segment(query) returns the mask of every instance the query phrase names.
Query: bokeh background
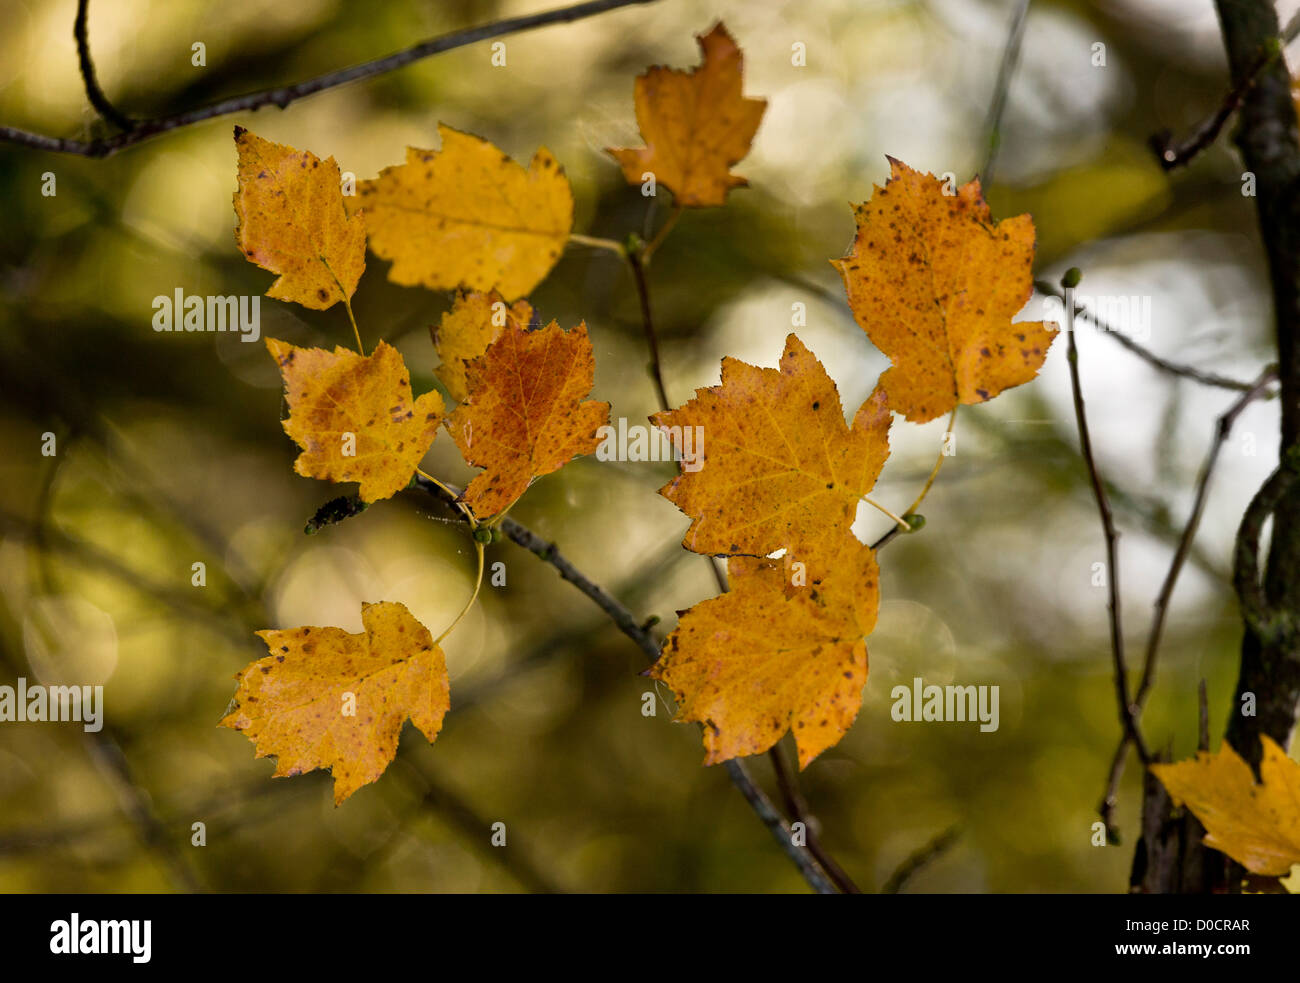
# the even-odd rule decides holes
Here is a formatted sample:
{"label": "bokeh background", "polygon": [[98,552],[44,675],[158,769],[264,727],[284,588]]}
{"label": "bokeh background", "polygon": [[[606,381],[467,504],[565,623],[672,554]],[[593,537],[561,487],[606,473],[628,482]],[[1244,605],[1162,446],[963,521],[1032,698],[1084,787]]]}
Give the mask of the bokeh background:
{"label": "bokeh background", "polygon": [[[652,289],[672,400],[717,381],[722,355],[775,365],[797,302],[808,308],[800,335],[829,369],[851,411],[888,364],[853,322],[828,259],[844,254],[853,234],[851,207],[889,174],[885,155],[964,181],[984,165],[990,100],[1015,6],[1011,0],[664,0],[509,38],[504,68],[479,44],[295,104],[183,129],[99,162],[0,145],[0,647],[0,680],[104,685],[107,726],[97,739],[72,723],[0,724],[0,890],[522,891],[799,891],[804,884],[718,768],[703,768],[697,728],[673,724],[667,691],[655,718],[642,717],[642,655],[552,569],[506,541],[489,550],[509,571],[446,641],[453,706],[435,746],[407,728],[398,760],[381,780],[335,809],[326,772],[277,781],[243,736],[217,727],[240,668],[265,653],[253,630],[307,624],[359,629],[361,600],[401,600],[429,627],[448,623],[470,591],[473,551],[461,526],[411,492],[311,537],[303,522],[340,489],[293,474],[276,367],[263,349],[230,335],[154,333],[151,302],[159,294],[262,294],[273,278],[242,259],[233,242],[234,124],[328,157],[363,179],[435,140],[439,121],[490,139],[519,160],[546,144],[573,180],[579,233],[620,238],[661,221],[667,209],[626,186],[603,147],[637,145],[632,80],[647,64],[696,65],[695,36],[722,17],[745,52],[746,92],[770,101],[751,154],[737,169],[752,182],[722,209],[689,212],[655,258]],[[927,528],[882,552],[883,599],[862,711],[851,732],[800,776],[826,843],[865,890],[878,889],[909,854],[954,825],[960,837],[905,885],[912,892],[1118,891],[1126,887],[1139,797],[1131,766],[1117,813],[1124,844],[1094,848],[1091,833],[1117,731],[1103,590],[1092,579],[1104,548],[1076,442],[1062,340],[1038,380],[958,417],[957,449],[926,504]],[[1034,214],[1040,279],[1083,268],[1081,293],[1150,297],[1153,351],[1246,380],[1270,360],[1267,288],[1239,162],[1225,139],[1186,170],[1163,174],[1145,143],[1154,130],[1186,133],[1220,103],[1227,81],[1210,0],[1035,0],[1006,106],[989,200],[996,216]],[[128,114],[153,116],[370,59],[447,30],[543,8],[536,2],[125,1],[91,4],[90,38],[103,88]],[[1125,625],[1138,652],[1214,423],[1233,395],[1159,374],[1092,327],[1080,325],[1081,366],[1095,440],[1121,523]],[[513,512],[641,616],[663,619],[716,592],[704,560],[679,548],[687,520],[656,493],[673,466],[581,460],[538,482]],[[1276,462],[1276,403],[1261,402],[1244,414],[1225,452],[1196,548],[1176,595],[1146,729],[1152,744],[1184,756],[1195,746],[1197,681],[1207,679],[1213,732],[1220,734],[1234,679],[1240,628],[1227,579],[1229,545],[1244,504]],[[634,423],[655,409],[632,282],[614,255],[575,245],[531,298],[543,317],[589,324],[597,355],[596,395]],[[73,0],[0,1],[0,122],[63,136],[98,133],[77,73]],[[363,334],[397,344],[420,392],[437,386],[429,334],[448,298],[387,283],[385,262],[371,256],[354,305]],[[918,675],[928,682],[1000,685],[1001,729],[891,721],[889,689]],[[925,480],[944,427],[898,423],[878,499],[903,509]],[[262,333],[302,344],[350,344],[346,315],[262,300]],[[469,475],[444,435],[423,468],[457,483]],[[863,510],[856,532],[873,540],[888,522]],[[489,847],[489,823],[507,823],[508,847]],[[193,562],[207,564],[207,587],[190,586]],[[191,66],[193,42],[207,44],[207,67]],[[193,822],[207,824],[207,846],[190,845]],[[57,434],[57,457],[40,455],[45,432]],[[39,193],[47,171],[57,175],[57,196]],[[766,758],[752,772],[774,792]],[[1036,296],[1024,317],[1048,313]]]}

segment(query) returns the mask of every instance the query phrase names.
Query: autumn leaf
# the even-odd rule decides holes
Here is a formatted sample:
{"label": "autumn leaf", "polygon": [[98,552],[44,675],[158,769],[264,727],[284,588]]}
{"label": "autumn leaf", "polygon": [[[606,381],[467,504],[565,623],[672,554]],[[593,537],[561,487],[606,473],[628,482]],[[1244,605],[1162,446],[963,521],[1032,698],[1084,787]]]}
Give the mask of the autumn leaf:
{"label": "autumn leaf", "polygon": [[444,314],[438,327],[431,332],[441,363],[435,372],[455,401],[462,402],[468,397],[467,364],[484,353],[489,345],[501,332],[509,320],[523,327],[529,326],[533,315],[532,307],[523,299],[508,307],[497,293],[461,292],[457,296],[451,309]]}
{"label": "autumn leaf", "polygon": [[646,172],[654,173],[656,182],[672,190],[676,205],[688,207],[721,206],[731,188],[748,185],[747,179],[731,173],[730,167],[746,156],[766,106],[766,100],[742,97],[743,56],[724,26],[720,22],[706,35],[696,37],[703,53],[703,63],[690,73],[655,65],[635,80],[635,110],[645,147],[607,150],[621,164],[626,180],[633,185],[642,184]]}
{"label": "autumn leaf", "polygon": [[880,379],[891,408],[913,422],[924,423],[952,410],[956,405],[982,402],[1034,378],[1044,361],[1055,331],[1043,322],[1011,322],[1031,296],[1035,233],[1028,214],[994,223],[976,179],[945,196],[944,182],[890,157],[892,175],[884,188],[877,187],[871,200],[855,207],[857,231],[851,252],[844,259],[832,261],[841,274],[856,321],[893,364]]}
{"label": "autumn leaf", "polygon": [[1207,829],[1205,844],[1231,857],[1255,875],[1285,876],[1295,864],[1300,864],[1300,768],[1272,738],[1262,736],[1261,782],[1257,783],[1249,765],[1225,741],[1217,754],[1199,751],[1195,759],[1169,764],[1153,764],[1149,767],[1165,787],[1176,804],[1187,806]]}
{"label": "autumn leaf", "polygon": [[372,355],[364,357],[339,346],[332,352],[317,348],[302,348],[268,337],[267,346],[283,375],[290,414],[283,424],[286,433],[303,449],[293,465],[299,475],[337,482],[360,482],[360,497],[367,503],[388,498],[406,486],[436,435],[444,413],[443,397],[431,391],[413,400],[407,367],[397,350],[381,341]]}
{"label": "autumn leaf", "polygon": [[238,189],[233,198],[238,221],[236,236],[239,248],[250,261],[280,276],[267,292],[267,296],[297,303],[310,309],[325,309],[352,296],[365,267],[365,224],[362,215],[346,216],[341,192],[339,168],[332,157],[323,162],[311,153],[262,139],[238,125],[234,130],[238,156]]}
{"label": "autumn leaf", "polygon": [[800,769],[841,739],[857,715],[867,674],[866,637],[874,627],[879,601],[879,574],[873,552],[846,533],[828,555],[812,563],[824,573],[791,591],[784,561],[734,556],[728,561],[729,591],[680,613],[678,625],[665,642],[662,656],[648,674],[668,684],[679,702],[677,720],[702,722],[706,765],[766,751],[790,729],[795,737]]}
{"label": "autumn leaf", "polygon": [[551,270],[567,243],[573,220],[573,195],[563,170],[546,148],[539,149],[527,170],[487,141],[440,124],[441,151],[408,148],[406,163],[383,169],[377,179],[359,182],[357,204],[367,214],[372,252],[392,262],[388,279],[402,285],[419,285],[436,290],[466,288],[482,291],[498,290],[508,301],[527,295]]}
{"label": "autumn leaf", "polygon": [[576,456],[592,452],[600,442],[596,431],[608,421],[609,404],[585,399],[594,384],[594,354],[584,323],[566,333],[554,320],[544,329],[526,330],[512,319],[482,356],[468,366],[469,396],[448,419],[448,428],[467,462],[486,469],[472,480],[461,498],[479,517],[501,513],[523,493],[534,478],[555,471]]}
{"label": "autumn leaf", "polygon": [[401,603],[382,602],[362,605],[363,633],[351,634],[335,627],[302,627],[258,632],[271,653],[238,673],[239,686],[221,726],[241,731],[256,745],[257,757],[276,756],[275,777],[295,776],[317,768],[332,769],[336,806],[365,784],[375,781],[393,760],[403,724],[408,717],[430,742],[436,739],[449,706],[449,686],[444,654],[426,630]]}
{"label": "autumn leaf", "polygon": [[[891,418],[883,396],[878,391],[856,412],[852,427],[846,425],[837,389],[820,362],[794,334],[789,334],[779,369],[759,368],[730,357],[722,359],[721,385],[697,390],[695,397],[678,409],[658,413],[650,418],[684,453],[691,449],[696,459],[683,462],[682,472],[659,491],[693,519],[682,544],[688,549],[705,554],[762,555],[797,544],[812,546],[828,538],[834,540],[853,523],[859,500],[871,490],[889,454],[888,434]],[[689,448],[684,442],[684,428],[698,428]]]}

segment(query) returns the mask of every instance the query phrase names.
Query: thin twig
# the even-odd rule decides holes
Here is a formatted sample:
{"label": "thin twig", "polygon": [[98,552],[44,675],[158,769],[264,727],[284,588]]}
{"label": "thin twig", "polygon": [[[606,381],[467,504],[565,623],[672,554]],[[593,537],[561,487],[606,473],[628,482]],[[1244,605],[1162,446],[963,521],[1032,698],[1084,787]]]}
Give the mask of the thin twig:
{"label": "thin twig", "polygon": [[134,121],[116,108],[106,96],[99,84],[94,64],[90,53],[87,28],[88,8],[89,0],[78,0],[78,8],[74,26],[74,36],[77,44],[79,64],[86,94],[91,104],[102,117],[124,131],[128,131],[134,128]]}
{"label": "thin twig", "polygon": [[423,41],[409,48],[372,61],[333,71],[287,86],[251,93],[164,117],[136,121],[128,131],[106,138],[87,141],[54,137],[10,127],[0,127],[0,141],[48,151],[97,158],[104,158],[158,135],[207,120],[273,105],[283,109],[295,101],[331,88],[387,73],[434,55],[489,39],[558,23],[570,22],[622,7],[655,2],[651,0],[590,0],[573,6],[500,20],[486,25],[456,31]]}
{"label": "thin twig", "polygon": [[985,155],[982,165],[977,173],[982,187],[986,190],[993,185],[993,168],[1000,140],[1000,127],[1010,85],[1018,60],[1030,0],[1022,0],[1014,14],[1010,30],[1005,44],[996,80],[985,129],[987,135]]}
{"label": "thin twig", "polygon": [[[1139,720],[1154,682],[1157,657],[1170,602],[1179,576],[1192,547],[1208,496],[1209,487],[1221,452],[1237,419],[1247,406],[1261,395],[1277,377],[1277,365],[1271,365],[1264,370],[1249,390],[1241,395],[1217,420],[1214,436],[1199,475],[1192,508],[1155,602],[1153,620],[1148,639],[1141,679],[1133,701],[1135,719]],[[1122,736],[1111,763],[1106,791],[1099,811],[1110,838],[1114,841],[1113,813],[1118,797],[1118,786],[1123,773],[1130,737],[1126,731]]]}
{"label": "thin twig", "polygon": [[655,386],[658,400],[662,410],[668,411],[671,407],[666,391],[663,379],[658,341],[652,318],[649,293],[645,267],[639,252],[629,251],[625,256],[636,286],[642,318],[643,329],[650,355],[649,370]]}
{"label": "thin twig", "polygon": [[[1067,311],[1066,316],[1080,317],[1091,324],[1102,334],[1112,337],[1121,345],[1159,370],[1196,381],[1205,385],[1241,392],[1249,392],[1254,383],[1229,378],[1170,361],[1152,352],[1118,330],[1102,321],[1093,313],[1076,304],[1072,313]],[[1065,293],[1046,281],[1034,280],[1034,288],[1040,293],[1065,301]]]}
{"label": "thin twig", "polygon": [[850,894],[863,893],[851,877],[821,845],[819,835],[819,823],[812,814],[798,784],[797,776],[786,764],[779,743],[770,748],[769,755],[786,812],[793,820],[803,824],[806,843],[810,851],[841,893]]}
{"label": "thin twig", "polygon": [[1067,354],[1081,454],[1085,462],[1096,501],[1105,539],[1107,558],[1108,606],[1115,684],[1121,724],[1131,737],[1144,764],[1150,760],[1149,753],[1138,729],[1133,706],[1130,699],[1121,620],[1118,557],[1118,537],[1105,488],[1093,454],[1078,369],[1078,353],[1075,339],[1072,290],[1066,290],[1066,314]]}
{"label": "thin twig", "polygon": [[1171,132],[1167,129],[1152,134],[1148,141],[1163,169],[1167,171],[1189,164],[1195,157],[1214,143],[1227,121],[1237,110],[1262,73],[1281,54],[1282,44],[1261,51],[1253,68],[1228,92],[1215,112],[1203,120],[1187,138],[1175,141]]}
{"label": "thin twig", "polygon": [[[548,542],[515,520],[507,517],[500,524],[501,530],[511,541],[533,553],[555,568],[565,580],[571,583],[601,608],[622,633],[631,639],[653,663],[660,655],[660,645],[645,627],[622,605],[575,567],[563,556],[553,542]],[[816,860],[806,846],[796,846],[791,830],[737,759],[726,761],[727,773],[786,854],[796,865],[807,882],[819,893],[835,893],[835,888],[822,872]],[[449,486],[445,489],[417,474],[414,479],[415,485],[432,497],[449,505],[454,504],[456,491]]]}
{"label": "thin twig", "polygon": [[960,828],[954,825],[943,831],[926,844],[908,856],[895,870],[881,888],[881,894],[898,894],[910,878],[949,849],[960,836]]}

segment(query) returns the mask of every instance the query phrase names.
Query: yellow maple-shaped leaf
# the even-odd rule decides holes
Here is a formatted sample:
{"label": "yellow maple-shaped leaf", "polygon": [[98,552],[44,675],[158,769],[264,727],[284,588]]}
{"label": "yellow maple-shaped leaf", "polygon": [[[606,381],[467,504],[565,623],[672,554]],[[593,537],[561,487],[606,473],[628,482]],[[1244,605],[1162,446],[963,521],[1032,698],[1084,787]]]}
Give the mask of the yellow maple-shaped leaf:
{"label": "yellow maple-shaped leaf", "polygon": [[236,236],[239,248],[250,261],[280,276],[266,293],[269,297],[297,303],[312,309],[325,309],[352,296],[365,267],[366,226],[362,215],[346,215],[340,185],[340,171],[333,157],[321,161],[313,154],[263,139],[237,125],[234,130],[238,156],[238,189],[233,198],[238,221]]}
{"label": "yellow maple-shaped leaf", "polygon": [[1285,876],[1300,860],[1300,768],[1274,740],[1264,735],[1262,739],[1261,782],[1257,782],[1249,765],[1225,741],[1217,754],[1198,752],[1195,759],[1168,764],[1151,764],[1150,769],[1159,778],[1176,804],[1186,805],[1207,830],[1205,844],[1232,857],[1252,873],[1268,876]]}
{"label": "yellow maple-shaped leaf", "polygon": [[654,174],[656,182],[672,190],[676,205],[691,207],[722,206],[730,189],[747,185],[747,179],[731,173],[730,167],[746,156],[765,109],[767,101],[742,96],[743,55],[720,21],[707,35],[697,36],[703,55],[703,64],[689,72],[654,66],[635,80],[635,111],[645,147],[607,150],[620,164],[627,182],[640,186],[647,171]]}
{"label": "yellow maple-shaped leaf", "polygon": [[566,333],[554,320],[543,329],[528,330],[511,319],[481,357],[468,364],[468,397],[448,419],[447,426],[467,462],[486,470],[474,478],[461,498],[480,517],[501,513],[521,495],[535,477],[554,472],[574,457],[592,452],[600,442],[597,431],[608,422],[609,404],[587,399],[594,381],[594,356],[585,323]]}
{"label": "yellow maple-shaped leaf", "polygon": [[761,556],[799,543],[815,548],[820,541],[835,539],[853,523],[859,500],[871,490],[889,454],[888,434],[891,417],[883,396],[878,391],[856,412],[852,427],[846,425],[837,389],[820,362],[794,334],[789,334],[778,369],[759,368],[729,357],[722,361],[721,385],[697,390],[696,396],[678,409],[657,413],[650,419],[671,437],[683,455],[681,473],[659,491],[693,519],[682,544],[688,549],[705,554],[741,554]]}
{"label": "yellow maple-shaped leaf", "polygon": [[534,315],[531,306],[523,299],[508,307],[498,293],[459,292],[450,310],[444,314],[439,325],[430,331],[441,362],[435,372],[455,401],[462,402],[468,397],[467,367],[469,362],[483,354],[510,320],[526,328]]}
{"label": "yellow maple-shaped leaf", "polygon": [[256,745],[257,757],[276,756],[275,777],[295,776],[318,768],[332,769],[336,806],[362,786],[376,780],[393,760],[403,724],[408,717],[430,742],[436,739],[449,706],[449,686],[444,654],[426,630],[401,603],[382,602],[362,605],[363,633],[351,634],[337,627],[303,627],[258,632],[271,653],[238,673],[239,686],[221,726],[241,731]]}
{"label": "yellow maple-shaped leaf", "polygon": [[496,290],[510,301],[528,294],[552,269],[567,243],[573,220],[573,196],[562,168],[545,148],[539,149],[527,169],[481,138],[440,125],[441,151],[408,148],[406,163],[383,169],[377,179],[359,182],[357,205],[366,212],[372,252],[392,262],[388,276],[394,283],[449,290],[463,287],[480,291]]}
{"label": "yellow maple-shaped leaf", "polygon": [[293,465],[299,475],[337,482],[360,482],[360,498],[369,503],[390,497],[405,487],[434,439],[445,412],[442,397],[435,390],[413,399],[408,371],[399,352],[382,341],[369,357],[338,346],[333,352],[317,348],[300,348],[270,337],[266,343],[283,376],[290,415],[283,423],[284,431],[303,449]]}
{"label": "yellow maple-shaped leaf", "polygon": [[1031,297],[1035,233],[1028,214],[994,223],[976,179],[946,196],[944,182],[890,157],[892,175],[883,189],[877,186],[871,200],[855,207],[857,233],[851,250],[844,259],[832,261],[841,274],[855,319],[874,343],[893,363],[880,380],[892,409],[921,424],[951,411],[956,405],[982,402],[1035,377],[1055,336],[1053,324],[1011,321]]}
{"label": "yellow maple-shaped leaf", "polygon": [[670,686],[679,701],[677,720],[702,722],[706,765],[766,751],[789,730],[795,735],[800,769],[840,740],[857,716],[868,671],[865,638],[874,628],[879,601],[878,569],[872,551],[845,533],[822,562],[813,563],[824,572],[791,591],[783,561],[736,556],[728,560],[729,591],[682,612],[676,629],[666,639],[662,655],[648,674]]}

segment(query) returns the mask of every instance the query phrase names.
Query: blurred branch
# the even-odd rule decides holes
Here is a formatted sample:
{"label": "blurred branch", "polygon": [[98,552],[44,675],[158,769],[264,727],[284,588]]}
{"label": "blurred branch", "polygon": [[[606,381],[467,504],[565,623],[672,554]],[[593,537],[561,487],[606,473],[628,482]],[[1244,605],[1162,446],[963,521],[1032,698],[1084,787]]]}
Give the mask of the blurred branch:
{"label": "blurred branch", "polygon": [[[571,583],[601,608],[622,633],[632,640],[653,663],[659,657],[660,645],[628,610],[564,558],[554,543],[549,543],[515,520],[505,517],[499,527],[515,543],[533,553],[556,569],[565,580]],[[762,790],[757,787],[741,762],[732,758],[725,763],[728,775],[810,886],[820,893],[835,893],[834,885],[828,880],[807,848],[795,845],[791,831]],[[436,500],[453,506],[456,500],[454,495],[417,474],[413,480],[414,484]]]}
{"label": "blurred branch", "polygon": [[[1099,332],[1112,337],[1121,345],[1159,370],[1196,381],[1202,384],[1242,392],[1248,392],[1253,389],[1254,383],[1236,380],[1170,361],[1152,352],[1113,327],[1100,320],[1096,315],[1081,306],[1075,305],[1072,313],[1067,310],[1067,316],[1080,317],[1092,324]],[[1038,292],[1065,301],[1067,297],[1062,291],[1046,281],[1034,280],[1034,287]]]}
{"label": "blurred branch", "polygon": [[[0,856],[16,856],[29,852],[80,843],[110,833],[124,818],[120,811],[102,812],[58,827],[45,823],[37,827],[0,831]],[[194,820],[219,814],[235,805],[245,805],[278,792],[290,792],[290,784],[273,782],[259,776],[256,780],[206,796],[201,799],[159,810],[160,814],[171,817],[162,820],[164,826],[188,830]],[[274,814],[282,816],[284,805],[281,801]],[[248,820],[245,814],[240,817],[241,823]]]}
{"label": "blurred branch", "polygon": [[954,825],[943,831],[926,844],[908,856],[895,870],[881,888],[881,894],[898,894],[910,878],[938,858],[955,844],[960,835],[960,828]]}
{"label": "blurred branch", "polygon": [[1013,15],[1011,26],[1003,51],[986,124],[986,145],[984,161],[977,172],[982,188],[986,190],[993,185],[993,169],[1000,140],[1000,128],[1011,81],[1018,61],[1030,0],[1022,0]]}
{"label": "blurred branch", "polygon": [[[101,729],[95,732],[82,729],[79,734],[91,759],[112,791],[122,812],[133,824],[142,843],[162,864],[176,887],[189,893],[203,890],[191,865],[178,849],[154,809],[149,795],[137,782],[124,755],[114,727],[101,719]],[[38,579],[46,593],[52,592],[53,585],[48,569],[48,552],[43,539],[54,497],[54,477],[58,470],[57,462],[51,461],[45,469],[37,498],[36,532]],[[0,649],[0,659],[17,679],[24,672],[7,651]],[[48,637],[50,627],[40,607],[33,607],[32,616],[40,632]],[[64,435],[65,447],[72,441],[73,435]]]}
{"label": "blurred branch", "polygon": [[78,7],[74,27],[74,35],[77,45],[79,64],[87,99],[102,117],[124,131],[130,131],[136,124],[112,104],[99,85],[94,64],[90,52],[87,32],[88,0],[78,0]]}
{"label": "blurred branch", "polygon": [[[0,141],[52,152],[96,158],[104,158],[155,136],[211,119],[274,105],[283,110],[295,101],[331,88],[387,73],[428,57],[485,40],[554,24],[571,22],[622,7],[655,2],[651,0],[589,0],[585,3],[538,13],[508,18],[489,24],[456,31],[423,41],[411,47],[378,59],[326,73],[298,83],[230,98],[209,105],[163,117],[135,121],[123,132],[110,137],[84,141],[55,137],[10,127],[0,127]],[[94,74],[87,47],[84,54],[83,72],[89,96]],[[100,97],[111,112],[116,112],[100,92]],[[83,20],[84,0],[79,10],[79,23]],[[91,101],[102,114],[105,110],[91,97]]]}
{"label": "blurred branch", "polygon": [[1067,354],[1076,420],[1080,441],[1080,452],[1086,464],[1104,533],[1107,559],[1108,608],[1115,684],[1121,723],[1126,733],[1130,735],[1144,764],[1149,760],[1149,753],[1139,730],[1129,694],[1120,608],[1118,553],[1118,536],[1106,491],[1093,454],[1078,367],[1078,353],[1075,338],[1072,291],[1067,290],[1065,324],[1067,339]]}
{"label": "blurred branch", "polygon": [[[1154,682],[1157,657],[1170,602],[1179,576],[1191,549],[1208,496],[1209,487],[1221,452],[1237,419],[1250,403],[1262,395],[1277,377],[1277,366],[1268,366],[1249,390],[1238,397],[1217,420],[1214,436],[1198,479],[1192,508],[1154,605],[1155,611],[1148,640],[1140,683],[1133,701],[1135,718],[1139,720]],[[1107,788],[1099,811],[1111,842],[1118,842],[1113,823],[1113,815],[1131,736],[1126,731],[1122,736],[1111,763]]]}
{"label": "blurred branch", "polygon": [[526,889],[534,893],[551,894],[562,893],[560,888],[549,880],[533,862],[530,855],[516,845],[500,847],[493,846],[490,841],[491,823],[477,812],[473,807],[410,755],[406,755],[402,762],[421,795],[420,804],[434,809],[439,816],[461,832],[467,842],[486,858],[500,865]]}

